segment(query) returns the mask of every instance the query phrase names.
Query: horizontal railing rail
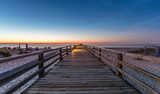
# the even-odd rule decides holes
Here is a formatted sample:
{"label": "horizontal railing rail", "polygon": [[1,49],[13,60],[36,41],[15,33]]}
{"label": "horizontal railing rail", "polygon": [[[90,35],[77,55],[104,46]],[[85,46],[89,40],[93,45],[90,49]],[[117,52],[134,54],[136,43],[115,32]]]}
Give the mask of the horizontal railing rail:
{"label": "horizontal railing rail", "polygon": [[[11,81],[27,72],[32,69],[38,66],[38,70],[34,72],[34,73],[27,77],[22,81],[14,86],[10,88],[6,91],[3,93],[8,94],[10,94],[14,92],[24,85],[26,83],[36,76],[39,75],[40,78],[45,76],[45,69],[49,67],[54,64],[56,64],[56,62],[61,61],[64,57],[65,56],[69,54],[72,50],[76,48],[76,45],[69,45],[71,46],[67,46],[54,49],[45,51],[42,51],[34,53],[23,55],[24,56],[11,57],[0,61],[2,64],[2,62],[6,63],[4,62],[14,60],[21,58],[29,56],[32,56],[38,54],[38,59],[37,59],[33,61],[16,68],[12,70],[5,72],[1,74],[0,75],[0,86],[1,86],[5,85]],[[54,50],[59,50],[59,52],[55,54],[51,55],[51,54],[44,56],[44,53],[47,52],[53,51]],[[47,61],[52,60],[50,59],[55,59],[52,62],[44,66],[44,63]]]}
{"label": "horizontal railing rail", "polygon": [[[103,50],[104,50],[108,51],[122,54],[128,56],[136,58],[139,58],[145,60],[152,61],[158,63],[160,63],[160,59],[158,58],[153,57],[151,56],[147,56],[136,54],[126,52],[120,51],[109,49],[100,48]],[[98,48],[100,47],[96,47],[94,48]]]}
{"label": "horizontal railing rail", "polygon": [[16,56],[8,57],[0,59],[0,63],[1,63],[13,60],[26,57],[36,55],[36,54],[48,52],[60,49],[61,48],[65,48],[66,47],[67,48],[68,47],[68,48],[70,51],[69,47],[70,47],[73,48],[71,46],[73,45],[69,45],[69,46],[59,47],[59,48],[52,49],[41,51],[39,51],[31,53],[24,54]]}
{"label": "horizontal railing rail", "polygon": [[[124,59],[123,57],[124,55],[136,58],[138,58],[151,61],[155,62],[160,63],[160,59],[153,57],[145,56],[134,54],[129,53],[115,50],[100,48],[101,47],[97,47],[86,45],[83,46],[90,52],[97,57],[98,57],[99,60],[106,63],[111,67],[117,70],[115,71],[117,72],[115,72],[117,76],[123,77],[124,76],[136,83],[136,84],[140,86],[150,94],[160,94],[160,92],[159,92],[153,88],[149,86],[132,75],[128,73],[124,70],[123,71],[123,66],[128,68],[143,76],[148,78],[153,81],[159,84],[160,84],[160,77],[151,73],[148,72],[142,69],[136,67],[130,64],[129,64],[122,59]],[[102,54],[102,50],[112,52],[117,53],[117,58],[114,57],[103,53]],[[117,65],[114,64],[109,61],[110,59],[111,60],[117,63]],[[107,60],[108,58],[109,60]]]}

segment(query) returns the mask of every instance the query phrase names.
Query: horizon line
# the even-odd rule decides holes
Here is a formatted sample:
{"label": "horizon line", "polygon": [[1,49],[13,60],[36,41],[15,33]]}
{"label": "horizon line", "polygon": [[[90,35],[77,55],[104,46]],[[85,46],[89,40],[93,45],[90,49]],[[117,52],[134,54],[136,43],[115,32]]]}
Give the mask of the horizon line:
{"label": "horizon line", "polygon": [[18,44],[98,44],[96,43],[101,44],[106,43],[108,42],[0,42],[1,44],[5,43],[6,44],[15,44],[13,43]]}
{"label": "horizon line", "polygon": [[[147,43],[131,43],[117,42],[0,42],[0,44],[143,44],[147,45],[147,44],[151,44],[151,43],[149,43],[145,44]],[[152,45],[156,45],[154,44],[152,44]]]}

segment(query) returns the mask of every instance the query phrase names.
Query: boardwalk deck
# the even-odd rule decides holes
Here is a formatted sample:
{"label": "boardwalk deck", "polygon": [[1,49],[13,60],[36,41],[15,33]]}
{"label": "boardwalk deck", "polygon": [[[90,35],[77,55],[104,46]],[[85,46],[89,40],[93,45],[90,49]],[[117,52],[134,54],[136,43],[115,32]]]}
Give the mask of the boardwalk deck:
{"label": "boardwalk deck", "polygon": [[69,55],[48,72],[45,77],[40,79],[37,81],[23,93],[26,94],[140,94],[139,91],[134,88],[121,78],[116,76],[109,68],[99,61],[98,60],[95,56],[91,55],[88,51],[81,46],[78,46],[77,48],[73,50],[71,54]]}

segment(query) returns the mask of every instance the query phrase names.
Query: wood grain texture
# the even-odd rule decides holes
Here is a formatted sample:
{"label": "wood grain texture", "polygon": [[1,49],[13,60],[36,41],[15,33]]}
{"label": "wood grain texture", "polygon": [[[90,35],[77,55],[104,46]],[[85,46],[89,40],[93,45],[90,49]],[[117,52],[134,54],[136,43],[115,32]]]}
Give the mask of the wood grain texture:
{"label": "wood grain texture", "polygon": [[137,90],[125,81],[120,77],[118,77],[108,68],[99,61],[96,57],[91,54],[85,49],[84,50],[83,46],[77,46],[77,48],[73,50],[71,54],[70,54],[65,58],[58,64],[47,73],[45,77],[40,79],[37,81],[30,87],[25,91],[24,90],[23,94],[140,94],[138,90]]}

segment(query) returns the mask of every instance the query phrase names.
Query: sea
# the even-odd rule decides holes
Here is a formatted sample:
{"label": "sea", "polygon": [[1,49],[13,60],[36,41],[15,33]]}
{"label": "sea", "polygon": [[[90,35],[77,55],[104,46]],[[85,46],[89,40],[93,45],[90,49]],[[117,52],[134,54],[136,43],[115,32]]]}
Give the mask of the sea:
{"label": "sea", "polygon": [[[160,44],[108,44],[102,43],[104,44],[101,43],[99,44],[85,44],[87,45],[91,45],[99,47],[114,48],[144,48],[144,46],[160,46]],[[75,45],[73,44],[43,44],[45,43],[41,44],[35,44],[31,43],[33,44],[28,44],[28,47],[33,48],[40,47],[38,48],[51,47],[52,49],[65,46],[70,45]],[[19,44],[17,43],[0,43],[0,48],[7,47],[14,48],[15,47],[19,47]],[[25,48],[26,46],[26,44],[20,44],[21,49],[22,48]]]}

